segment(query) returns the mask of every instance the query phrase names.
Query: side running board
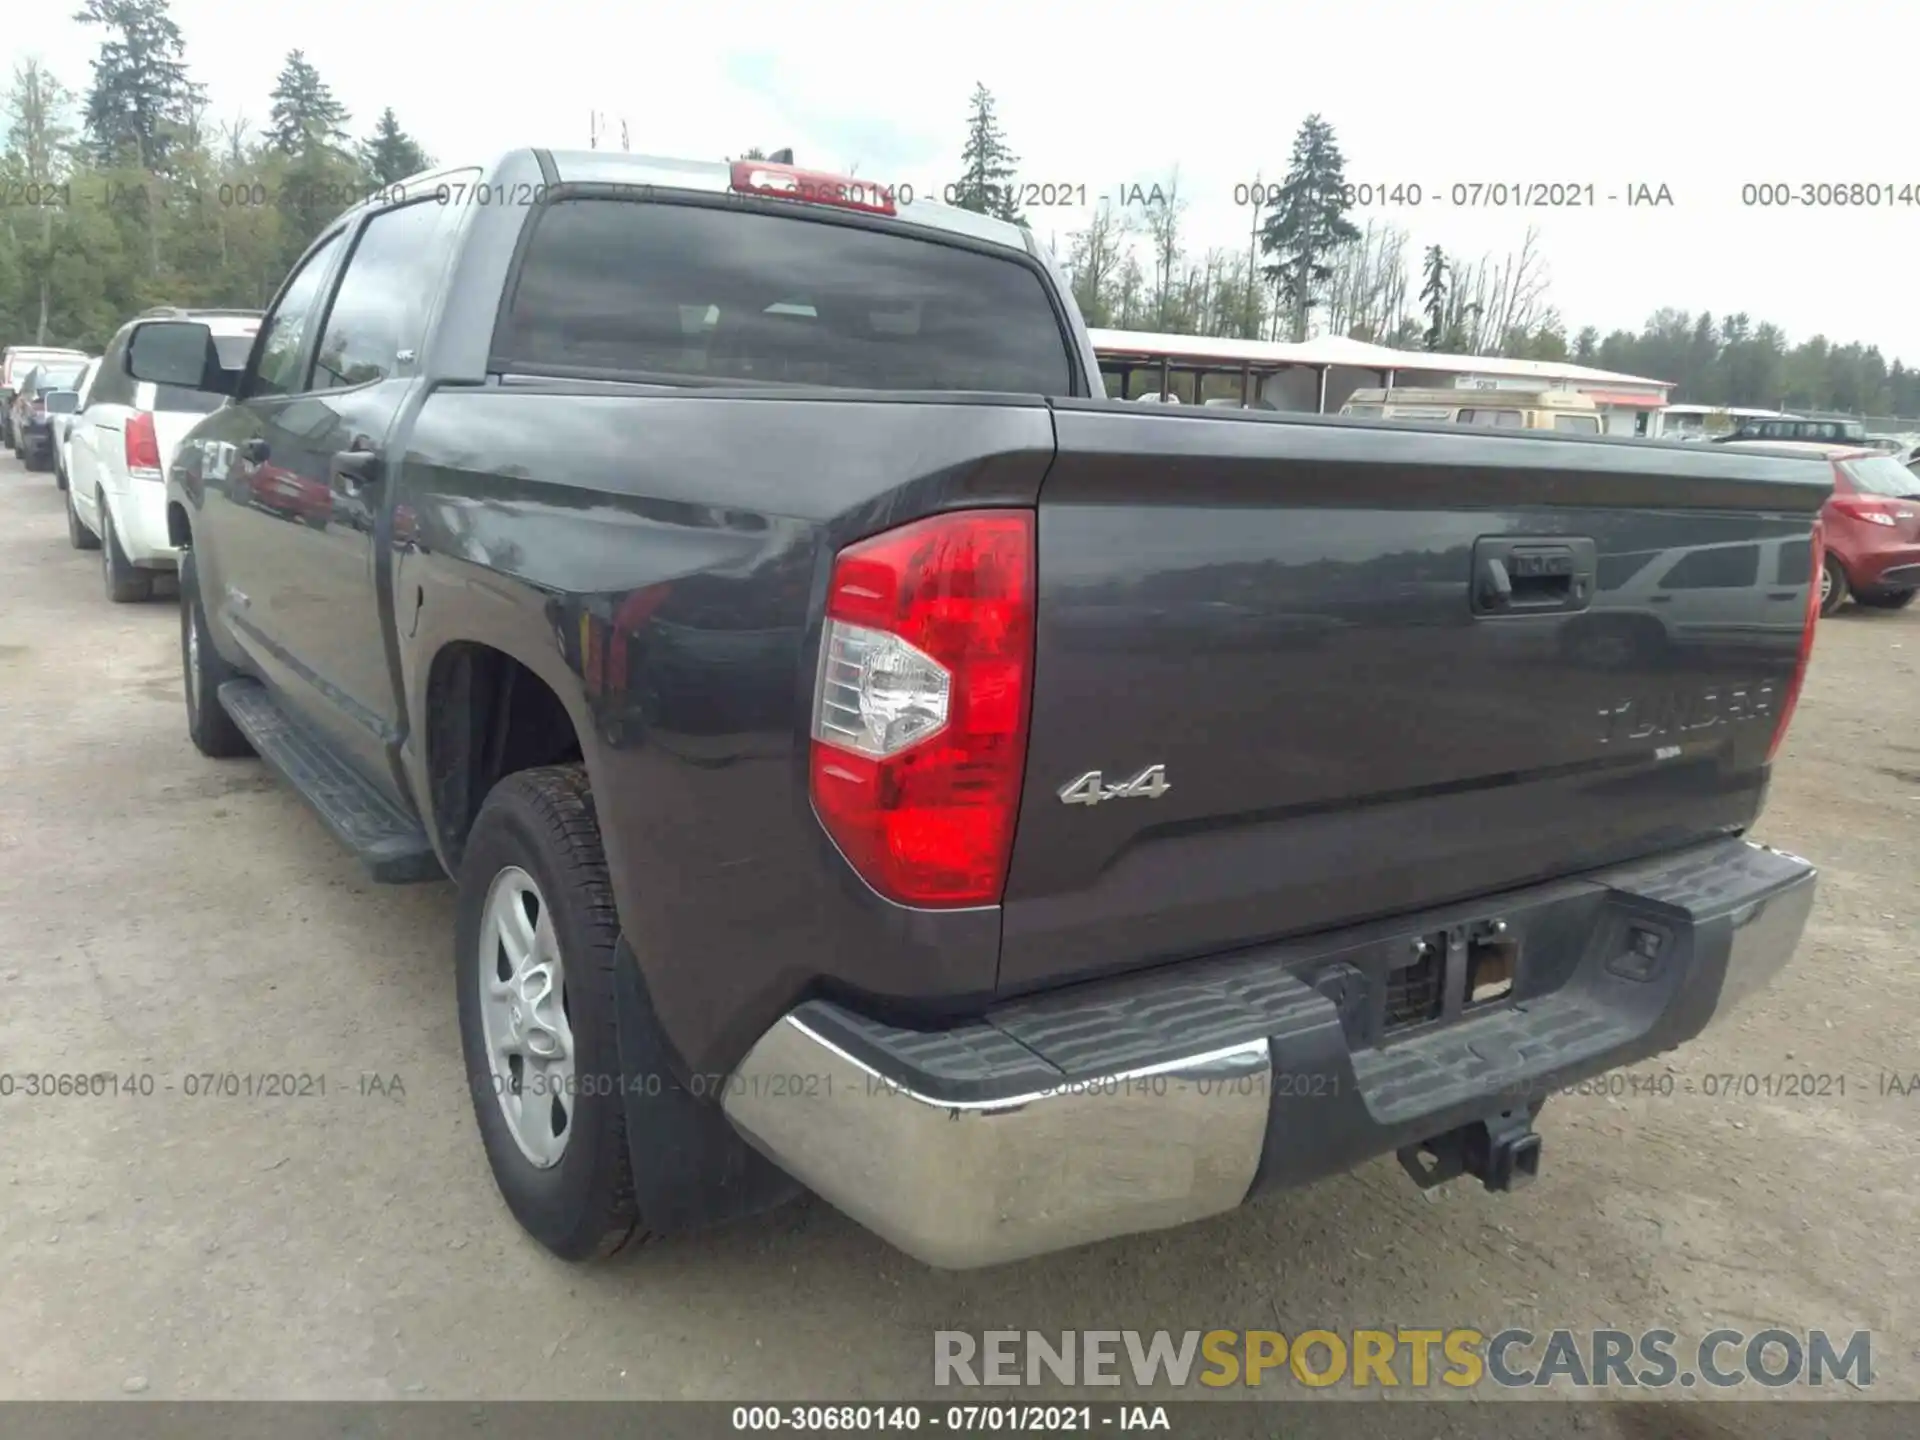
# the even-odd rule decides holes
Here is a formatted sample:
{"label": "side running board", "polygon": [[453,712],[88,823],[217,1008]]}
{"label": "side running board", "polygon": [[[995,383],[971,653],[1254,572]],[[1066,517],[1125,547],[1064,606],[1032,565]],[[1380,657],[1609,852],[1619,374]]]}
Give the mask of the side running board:
{"label": "side running board", "polygon": [[219,686],[218,700],[263,760],[299,793],[336,837],[359,857],[378,883],[403,883],[446,878],[421,823],[366,782],[331,746],[299,725],[258,680],[238,677]]}

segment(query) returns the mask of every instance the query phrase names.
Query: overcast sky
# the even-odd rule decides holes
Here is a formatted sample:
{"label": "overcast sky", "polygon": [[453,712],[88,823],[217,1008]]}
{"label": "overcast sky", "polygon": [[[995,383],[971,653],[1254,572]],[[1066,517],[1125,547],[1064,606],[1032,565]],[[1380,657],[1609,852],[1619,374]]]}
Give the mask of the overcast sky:
{"label": "overcast sky", "polygon": [[[194,75],[208,86],[216,118],[266,121],[271,84],[289,48],[300,46],[351,111],[358,136],[387,104],[439,160],[479,159],[518,145],[584,147],[592,109],[608,115],[615,148],[624,117],[634,151],[699,158],[791,144],[798,162],[932,191],[955,175],[973,83],[992,89],[1023,179],[1085,186],[1090,199],[1180,173],[1191,249],[1246,244],[1247,215],[1234,207],[1235,184],[1282,175],[1300,119],[1316,110],[1334,126],[1352,182],[1415,182],[1427,192],[1420,208],[1373,212],[1454,253],[1506,252],[1539,224],[1555,303],[1569,327],[1636,328],[1660,305],[1776,321],[1794,343],[1814,333],[1877,344],[1887,356],[1919,365],[1920,104],[1902,67],[1903,35],[1920,29],[1908,5],[1889,0],[1753,0],[1687,6],[1624,0],[1602,7],[1459,0],[1443,5],[1289,6],[1210,0],[1205,5],[971,0],[966,6],[834,3],[653,5],[617,0],[174,0]],[[1597,207],[1558,211],[1462,210],[1447,202],[1455,182],[1590,182]],[[1753,208],[1742,204],[1743,183],[1874,182],[1917,203],[1869,209]],[[73,90],[85,91],[99,32],[47,15],[9,37],[28,40]],[[1083,212],[1029,211],[1037,232],[1065,247]],[[1669,188],[1671,206],[1629,207],[1630,187]]]}

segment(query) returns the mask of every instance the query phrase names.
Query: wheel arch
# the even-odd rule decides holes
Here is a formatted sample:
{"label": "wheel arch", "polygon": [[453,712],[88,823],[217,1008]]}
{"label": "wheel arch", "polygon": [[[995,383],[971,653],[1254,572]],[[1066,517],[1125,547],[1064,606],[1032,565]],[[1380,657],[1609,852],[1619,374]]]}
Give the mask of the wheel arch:
{"label": "wheel arch", "polygon": [[463,637],[442,639],[422,661],[419,671],[418,771],[434,842],[451,874],[457,872],[470,830],[490,789],[508,775],[546,765],[590,762],[581,718],[563,697],[565,683],[525,655],[489,640]]}

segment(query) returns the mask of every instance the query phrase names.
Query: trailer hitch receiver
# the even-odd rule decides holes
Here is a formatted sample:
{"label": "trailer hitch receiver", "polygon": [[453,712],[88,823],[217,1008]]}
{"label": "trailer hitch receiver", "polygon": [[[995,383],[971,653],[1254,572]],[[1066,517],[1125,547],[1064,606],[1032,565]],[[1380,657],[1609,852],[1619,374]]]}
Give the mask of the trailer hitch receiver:
{"label": "trailer hitch receiver", "polygon": [[1402,1168],[1422,1190],[1431,1189],[1464,1173],[1478,1177],[1488,1191],[1506,1192],[1528,1184],[1537,1177],[1542,1153],[1542,1139],[1532,1127],[1533,1111],[1523,1106],[1471,1123],[1396,1152]]}

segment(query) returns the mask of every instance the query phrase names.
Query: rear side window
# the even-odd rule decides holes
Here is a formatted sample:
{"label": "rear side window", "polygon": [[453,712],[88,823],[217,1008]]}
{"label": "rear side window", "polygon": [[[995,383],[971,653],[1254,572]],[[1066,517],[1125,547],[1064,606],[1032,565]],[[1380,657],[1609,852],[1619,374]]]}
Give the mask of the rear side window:
{"label": "rear side window", "polygon": [[88,405],[131,405],[135,397],[135,383],[126,372],[127,349],[132,327],[128,327],[117,333],[105,352],[88,397]]}
{"label": "rear side window", "polygon": [[399,354],[416,350],[420,342],[425,298],[437,287],[452,241],[446,205],[418,201],[373,215],[368,221],[349,258],[329,310],[315,359],[311,388],[316,391],[367,384],[393,376],[400,365]]}
{"label": "rear side window", "polygon": [[1503,427],[1523,427],[1523,416],[1520,410],[1461,409],[1457,417],[1457,423],[1467,425]]}
{"label": "rear side window", "polygon": [[1660,552],[1631,552],[1599,556],[1597,563],[1597,587],[1602,592],[1618,590],[1650,565]]}
{"label": "rear side window", "polygon": [[1742,588],[1754,585],[1758,578],[1759,548],[1756,544],[1699,548],[1683,558],[1661,578],[1660,587],[1668,590]]}
{"label": "rear side window", "polygon": [[1062,329],[1039,277],[1021,263],[941,243],[832,223],[710,207],[581,198],[557,202],[538,216],[507,316],[495,338],[496,363],[505,369],[867,389],[933,389],[1069,394],[1072,373]]}
{"label": "rear side window", "polygon": [[1368,404],[1346,406],[1343,413],[1353,418],[1382,418],[1383,409],[1382,405]]}
{"label": "rear side window", "polygon": [[1811,540],[1792,540],[1781,543],[1776,564],[1775,584],[1797,586],[1808,581],[1811,574]]}
{"label": "rear side window", "polygon": [[1556,415],[1554,419],[1554,429],[1561,432],[1598,434],[1600,429],[1598,418],[1594,416],[1572,415]]}
{"label": "rear side window", "polygon": [[1918,488],[1912,471],[1891,456],[1877,456],[1868,458],[1841,461],[1839,466],[1859,490],[1877,495],[1902,498],[1913,497]]}

